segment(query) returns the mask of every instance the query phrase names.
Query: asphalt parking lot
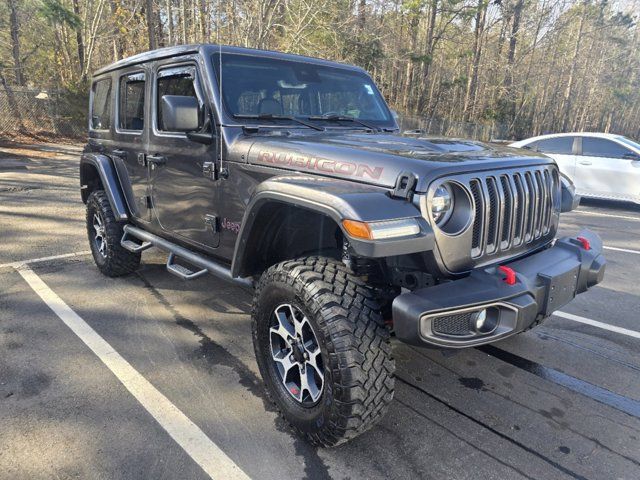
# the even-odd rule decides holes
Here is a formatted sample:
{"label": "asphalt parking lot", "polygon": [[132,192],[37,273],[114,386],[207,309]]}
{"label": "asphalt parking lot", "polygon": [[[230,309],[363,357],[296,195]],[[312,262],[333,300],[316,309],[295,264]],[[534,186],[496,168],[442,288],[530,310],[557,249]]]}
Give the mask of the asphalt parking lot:
{"label": "asphalt parking lot", "polygon": [[250,294],[209,276],[186,284],[165,271],[163,254],[146,251],[140,271],[120,280],[103,277],[94,266],[88,248],[77,178],[79,146],[0,147],[0,478],[150,478],[159,479],[226,478],[243,473],[254,479],[288,478],[615,479],[638,479],[640,473],[640,207],[622,203],[583,202],[578,211],[563,215],[560,235],[575,234],[583,227],[592,229],[603,238],[608,262],[606,280],[536,329],[487,348],[466,350],[451,356],[394,343],[397,366],[396,399],[382,423],[354,441],[333,449],[315,449],[291,433],[266,400],[253,355],[249,318]]}

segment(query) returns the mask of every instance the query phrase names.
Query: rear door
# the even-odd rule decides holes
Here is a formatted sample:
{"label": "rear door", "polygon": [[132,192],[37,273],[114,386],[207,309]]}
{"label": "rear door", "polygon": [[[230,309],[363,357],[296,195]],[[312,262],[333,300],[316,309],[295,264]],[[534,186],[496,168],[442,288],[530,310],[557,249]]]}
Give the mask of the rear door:
{"label": "rear door", "polygon": [[539,140],[535,145],[534,150],[546,154],[555,160],[562,174],[573,180],[575,173],[576,151],[574,147],[575,141],[575,137],[571,136],[563,136],[561,137],[556,137]]}
{"label": "rear door", "polygon": [[640,192],[640,163],[636,154],[626,147],[610,139],[584,136],[581,139],[581,147],[576,166],[576,187],[579,194],[623,200],[637,200]]}
{"label": "rear door", "polygon": [[116,88],[117,92],[116,103],[116,119],[113,145],[109,153],[112,157],[126,197],[131,213],[139,220],[148,222],[150,218],[150,208],[148,193],[148,171],[144,161],[144,155],[148,136],[145,130],[145,111],[148,99],[147,70],[139,66],[118,73]]}
{"label": "rear door", "polygon": [[169,131],[162,123],[161,99],[163,95],[176,95],[197,97],[201,110],[200,128],[209,132],[212,127],[207,120],[208,112],[198,66],[194,58],[186,57],[177,61],[173,59],[157,63],[154,69],[151,124],[147,159],[150,175],[150,193],[153,205],[154,219],[165,232],[181,240],[212,249],[217,247],[219,243],[217,194],[219,182],[212,181],[211,175],[205,175],[205,164],[212,165],[216,158],[216,143],[205,145],[189,140],[185,133]]}

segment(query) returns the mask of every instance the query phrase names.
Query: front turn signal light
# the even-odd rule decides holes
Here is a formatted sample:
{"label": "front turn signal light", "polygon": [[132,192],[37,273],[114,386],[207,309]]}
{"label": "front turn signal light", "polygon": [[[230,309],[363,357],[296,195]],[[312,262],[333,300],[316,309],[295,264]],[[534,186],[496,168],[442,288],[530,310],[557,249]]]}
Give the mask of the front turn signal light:
{"label": "front turn signal light", "polygon": [[415,218],[407,218],[403,219],[375,222],[364,222],[353,220],[343,220],[342,224],[346,232],[353,238],[368,240],[380,240],[394,238],[414,236],[420,233],[420,228],[419,224]]}
{"label": "front turn signal light", "polygon": [[372,240],[371,230],[366,222],[362,222],[358,221],[345,219],[342,223],[347,233],[352,237],[360,239]]}

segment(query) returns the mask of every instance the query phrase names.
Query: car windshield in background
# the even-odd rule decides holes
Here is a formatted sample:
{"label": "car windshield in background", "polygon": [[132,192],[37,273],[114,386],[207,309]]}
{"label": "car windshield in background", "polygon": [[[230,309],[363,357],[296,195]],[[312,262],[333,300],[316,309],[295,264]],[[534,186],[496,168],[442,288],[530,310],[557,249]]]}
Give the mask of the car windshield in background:
{"label": "car windshield in background", "polygon": [[[271,119],[287,122],[286,116],[309,120],[310,116],[314,122],[331,123],[337,126],[362,126],[350,119],[361,120],[379,127],[394,127],[393,119],[377,88],[366,74],[352,70],[301,62],[222,53],[222,96],[227,112],[239,118],[261,120]],[[220,59],[217,53],[212,59],[215,70],[219,78]]]}
{"label": "car windshield in background", "polygon": [[618,140],[631,147],[639,151],[640,151],[640,144],[630,139],[623,136],[618,136],[617,139]]}

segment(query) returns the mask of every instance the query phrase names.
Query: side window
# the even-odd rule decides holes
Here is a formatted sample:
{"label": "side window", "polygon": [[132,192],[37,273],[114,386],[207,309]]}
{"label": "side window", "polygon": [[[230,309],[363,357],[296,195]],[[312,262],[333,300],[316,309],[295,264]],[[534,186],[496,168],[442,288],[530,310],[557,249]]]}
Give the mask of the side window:
{"label": "side window", "polygon": [[587,156],[605,157],[614,158],[623,158],[625,154],[632,153],[624,147],[612,141],[600,138],[586,137],[582,137],[582,155]]}
{"label": "side window", "polygon": [[157,80],[156,116],[157,122],[157,127],[159,131],[167,131],[163,124],[162,117],[162,104],[161,100],[164,95],[176,95],[193,97],[197,99],[201,107],[200,125],[202,125],[203,119],[203,112],[202,103],[197,93],[196,72],[194,66],[182,66],[163,69],[158,71]]}
{"label": "side window", "polygon": [[91,116],[90,126],[92,130],[108,130],[111,126],[111,79],[103,79],[95,82],[92,87],[92,93]]}
{"label": "side window", "polygon": [[118,122],[119,128],[126,130],[141,131],[144,125],[145,82],[145,73],[136,73],[121,77],[119,89],[119,109]]}
{"label": "side window", "polygon": [[558,137],[538,141],[536,151],[544,153],[572,155],[572,148],[574,140],[574,137]]}

